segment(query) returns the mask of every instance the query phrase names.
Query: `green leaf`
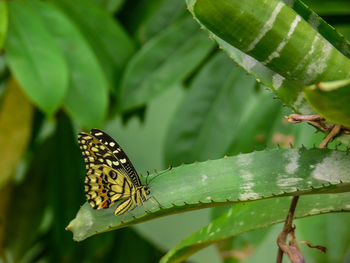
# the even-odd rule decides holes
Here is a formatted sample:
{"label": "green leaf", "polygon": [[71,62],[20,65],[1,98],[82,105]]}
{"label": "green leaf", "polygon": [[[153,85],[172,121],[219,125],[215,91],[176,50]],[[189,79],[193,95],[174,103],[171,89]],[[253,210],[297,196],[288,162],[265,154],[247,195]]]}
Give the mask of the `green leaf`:
{"label": "green leaf", "polygon": [[76,133],[73,129],[70,119],[62,113],[57,117],[57,127],[54,134],[48,139],[47,154],[48,158],[45,164],[48,181],[46,187],[48,192],[47,201],[54,219],[52,223],[50,241],[56,249],[52,252],[52,256],[57,258],[57,261],[62,262],[65,255],[67,262],[69,257],[73,257],[75,253],[80,253],[74,249],[74,244],[68,234],[63,230],[67,221],[74,215],[74,211],[79,207],[83,200],[83,191],[82,187],[85,173],[83,163],[80,156],[80,151],[76,143]]}
{"label": "green leaf", "polygon": [[[268,2],[261,0],[246,1],[232,0],[220,0],[216,1],[204,0],[196,0],[194,7],[194,12],[197,18],[210,30],[227,42],[236,47],[245,53],[253,57],[272,70],[289,80],[294,81],[300,85],[309,85],[321,81],[327,81],[347,78],[350,74],[349,70],[350,64],[350,60],[332,45],[306,21],[282,1],[274,0]],[[253,5],[254,7],[254,12],[250,12]]]}
{"label": "green leaf", "polygon": [[9,24],[7,41],[5,47],[7,59],[11,70],[29,98],[43,111],[49,115],[53,114],[61,104],[65,96],[68,85],[68,70],[62,53],[47,29],[44,22],[40,18],[36,12],[24,1],[12,1],[8,2],[9,8]]}
{"label": "green leaf", "polygon": [[93,49],[102,66],[105,73],[110,83],[110,87],[115,90],[125,64],[133,53],[134,51],[134,44],[122,27],[111,15],[93,0],[78,0],[74,1],[66,0],[53,0],[77,25]]}
{"label": "green leaf", "polygon": [[[144,206],[139,206],[129,213],[119,216],[114,215],[115,205],[108,209],[94,210],[87,202],[82,206],[76,217],[67,228],[73,232],[75,240],[81,240],[98,233],[116,229],[169,214],[219,205],[263,199],[270,197],[276,197],[294,195],[345,192],[350,190],[350,155],[346,152],[324,149],[303,149],[278,149],[251,153],[206,162],[180,166],[166,172],[151,183],[151,194],[162,206],[161,210],[153,199],[146,201]],[[144,209],[152,211],[147,213]]]}
{"label": "green leaf", "polygon": [[7,87],[2,98],[0,110],[0,142],[1,148],[4,154],[0,160],[0,170],[2,171],[0,175],[0,189],[10,182],[11,182],[15,174],[15,169],[19,163],[28,146],[32,129],[32,124],[34,108],[17,83],[14,79],[10,79]]}
{"label": "green leaf", "polygon": [[6,38],[8,23],[8,13],[7,4],[5,0],[0,0],[0,50],[2,50],[5,42]]}
{"label": "green leaf", "polygon": [[142,43],[144,43],[172,24],[181,19],[185,15],[189,15],[185,7],[186,5],[184,1],[163,0],[159,0],[150,11],[148,15],[144,17],[138,26],[138,30],[137,34]]}
{"label": "green leaf", "polygon": [[47,24],[49,29],[66,58],[68,66],[70,70],[70,78],[69,89],[64,104],[65,107],[71,116],[75,119],[83,126],[87,128],[91,128],[101,126],[106,116],[108,100],[108,83],[98,61],[90,47],[82,35],[76,27],[61,11],[51,4],[43,2],[32,2]]}
{"label": "green leaf", "polygon": [[123,5],[125,1],[126,0],[94,0],[98,3],[103,7],[109,12],[111,13],[115,13],[118,12]]}
{"label": "green leaf", "polygon": [[[314,262],[322,263],[333,262],[346,262],[350,247],[350,230],[349,226],[350,218],[350,213],[344,214],[330,214],[314,217],[305,218],[305,219],[296,221],[296,235],[299,240],[307,240],[316,245],[322,245],[327,247],[327,253],[325,254],[317,250],[308,248],[308,247],[301,244],[302,251],[305,256],[311,256]],[[349,202],[346,203],[346,199],[344,197],[343,204],[337,206],[336,208],[341,208],[341,205],[345,205],[344,212],[349,210]],[[342,233],[338,235],[334,235],[334,233]],[[348,197],[349,193],[343,195]]]}
{"label": "green leaf", "polygon": [[313,85],[305,88],[305,95],[309,102],[315,109],[319,113],[328,120],[334,123],[343,125],[350,128],[350,85],[350,81],[348,78],[347,80],[327,82],[321,82],[316,85]]}
{"label": "green leaf", "polygon": [[350,13],[350,5],[348,1],[346,0],[304,0],[305,3],[311,7],[314,11],[320,15],[324,16],[333,15],[349,15]]}
{"label": "green leaf", "polygon": [[[234,206],[221,216],[213,221],[209,224],[182,241],[162,258],[161,263],[176,262],[180,262],[199,250],[219,241],[227,238],[239,235],[243,233],[272,225],[284,221],[290,205],[290,198],[277,198],[248,203],[242,203]],[[295,211],[295,218],[298,218],[325,213],[335,212],[350,211],[349,205],[350,197],[349,193],[322,195],[302,196]],[[274,211],[272,214],[267,211]],[[315,225],[311,228],[315,229]]]}
{"label": "green leaf", "polygon": [[[244,70],[234,65],[230,59],[225,56],[225,54],[219,53],[207,63],[193,81],[187,94],[182,103],[178,106],[178,110],[174,116],[171,124],[168,129],[169,132],[165,144],[165,164],[171,164],[190,163],[196,160],[201,161],[211,158],[217,158],[221,157],[228,152],[228,147],[232,142],[237,134],[241,132],[237,127],[240,123],[242,116],[251,103],[250,98],[254,97],[255,92],[254,89],[256,83],[255,79],[245,74]],[[220,136],[217,136],[217,130],[220,130]]]}
{"label": "green leaf", "polygon": [[[197,22],[208,32],[210,38],[213,38],[219,45],[222,50],[233,60],[250,74],[251,74],[260,82],[269,87],[283,100],[285,104],[292,108],[296,112],[304,114],[316,114],[313,110],[307,103],[304,97],[301,86],[297,85],[293,82],[288,80],[284,77],[268,68],[254,58],[246,54],[230,44],[225,41],[205,27],[197,18]],[[193,7],[196,0],[187,0],[188,9],[194,16]]]}
{"label": "green leaf", "polygon": [[186,78],[197,66],[205,57],[213,47],[213,42],[209,41],[204,33],[199,31],[196,24],[190,18],[186,18],[170,27],[146,43],[143,47],[132,59],[127,66],[123,79],[120,98],[120,106],[121,110],[129,110],[142,105],[166,89],[178,84]]}
{"label": "green leaf", "polygon": [[[47,196],[47,186],[46,188],[48,179],[46,167],[41,164],[47,163],[49,157],[48,153],[49,143],[45,142],[32,152],[33,159],[31,161],[29,169],[23,182],[15,187],[12,192],[9,209],[7,217],[8,223],[6,226],[6,237],[5,235],[6,252],[14,262],[24,262],[22,261],[36,242],[38,237],[44,234],[47,229],[43,229],[43,216],[44,216],[47,203],[45,196]],[[13,202],[13,200],[22,200],[19,202]]]}

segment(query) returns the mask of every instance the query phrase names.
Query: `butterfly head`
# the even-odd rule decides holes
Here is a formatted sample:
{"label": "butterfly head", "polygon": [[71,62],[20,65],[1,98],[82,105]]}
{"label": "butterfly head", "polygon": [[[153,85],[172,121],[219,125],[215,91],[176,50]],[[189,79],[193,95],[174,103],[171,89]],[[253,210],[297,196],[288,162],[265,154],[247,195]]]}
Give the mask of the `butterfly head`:
{"label": "butterfly head", "polygon": [[149,185],[145,185],[143,188],[147,196],[148,195],[150,194],[150,186]]}

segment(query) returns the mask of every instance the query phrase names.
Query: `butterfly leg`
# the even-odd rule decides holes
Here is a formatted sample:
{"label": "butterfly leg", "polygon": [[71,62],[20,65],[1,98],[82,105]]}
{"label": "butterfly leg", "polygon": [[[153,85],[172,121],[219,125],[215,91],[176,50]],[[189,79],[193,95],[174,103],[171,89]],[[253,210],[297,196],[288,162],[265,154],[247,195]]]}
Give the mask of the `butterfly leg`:
{"label": "butterfly leg", "polygon": [[156,202],[161,210],[162,208],[163,210],[163,207],[156,198],[152,195],[152,196],[148,198],[150,200],[154,203],[155,200]]}

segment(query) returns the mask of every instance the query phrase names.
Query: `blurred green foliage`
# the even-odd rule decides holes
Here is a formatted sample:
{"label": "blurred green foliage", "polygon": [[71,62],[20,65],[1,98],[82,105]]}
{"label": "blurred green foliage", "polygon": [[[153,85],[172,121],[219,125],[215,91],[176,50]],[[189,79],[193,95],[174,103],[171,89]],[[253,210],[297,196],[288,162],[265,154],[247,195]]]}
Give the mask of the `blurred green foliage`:
{"label": "blurred green foliage", "polygon": [[[0,261],[5,262],[156,262],[177,243],[212,220],[227,211],[230,207],[215,208],[162,218],[133,227],[97,235],[79,243],[72,241],[72,234],[64,229],[84,202],[83,185],[85,170],[76,139],[77,132],[94,128],[103,128],[122,145],[139,172],[145,174],[147,170],[162,169],[171,164],[190,163],[242,152],[246,153],[278,145],[283,147],[320,144],[323,133],[314,134],[315,129],[305,124],[295,125],[287,124],[283,117],[295,110],[305,109],[305,104],[297,103],[299,93],[288,93],[288,89],[272,87],[273,72],[261,65],[253,67],[230,46],[211,35],[220,45],[211,40],[186,9],[186,1],[162,0],[76,0],[16,0],[10,1],[0,0]],[[350,257],[350,234],[349,215],[330,214],[322,216],[311,217],[297,221],[298,237],[327,246],[330,251],[327,256],[302,248],[308,262],[346,262]],[[276,255],[275,239],[281,226],[250,232],[218,243],[216,249],[206,249],[189,260],[196,262],[271,262]],[[305,0],[306,4],[350,39],[350,3],[346,0]],[[348,89],[328,98],[343,115],[340,120],[349,118]],[[346,42],[322,20],[320,29],[328,40],[340,49],[348,46]],[[300,1],[295,1],[294,10],[305,16],[310,14]],[[289,70],[277,65],[278,72],[282,74]],[[283,84],[296,90],[293,82]],[[279,98],[275,99],[273,93],[265,87],[271,88]],[[229,54],[230,60],[217,46]],[[341,140],[349,146],[349,138]],[[337,147],[335,141],[329,148]]]}

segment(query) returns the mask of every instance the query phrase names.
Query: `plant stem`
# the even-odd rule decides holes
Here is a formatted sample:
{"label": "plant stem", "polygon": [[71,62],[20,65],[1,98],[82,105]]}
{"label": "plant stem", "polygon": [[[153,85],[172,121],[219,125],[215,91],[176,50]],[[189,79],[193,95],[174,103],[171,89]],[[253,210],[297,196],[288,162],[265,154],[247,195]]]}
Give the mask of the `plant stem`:
{"label": "plant stem", "polygon": [[299,198],[299,196],[294,196],[291,203],[289,210],[284,226],[283,230],[279,235],[277,241],[279,247],[276,262],[278,263],[282,263],[283,255],[284,252],[281,247],[283,247],[283,245],[285,245],[288,234],[292,231],[293,231],[292,223],[293,223],[294,214]]}

